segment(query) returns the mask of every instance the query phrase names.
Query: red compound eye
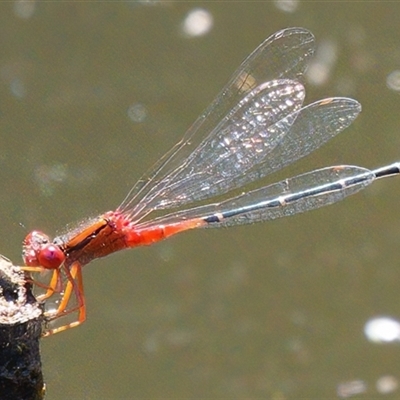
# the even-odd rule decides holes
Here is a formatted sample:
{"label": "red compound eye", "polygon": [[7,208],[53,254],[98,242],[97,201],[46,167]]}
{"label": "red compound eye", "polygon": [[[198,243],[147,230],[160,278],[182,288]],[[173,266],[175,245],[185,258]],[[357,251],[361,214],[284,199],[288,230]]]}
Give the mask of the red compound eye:
{"label": "red compound eye", "polygon": [[43,268],[50,269],[56,269],[63,263],[65,259],[65,255],[63,251],[57,246],[52,244],[48,244],[41,249],[37,256],[39,263]]}
{"label": "red compound eye", "polygon": [[38,255],[45,247],[49,245],[50,241],[49,237],[40,231],[31,231],[26,237],[23,242],[23,258],[26,265],[31,266],[40,266],[40,263],[38,259]]}

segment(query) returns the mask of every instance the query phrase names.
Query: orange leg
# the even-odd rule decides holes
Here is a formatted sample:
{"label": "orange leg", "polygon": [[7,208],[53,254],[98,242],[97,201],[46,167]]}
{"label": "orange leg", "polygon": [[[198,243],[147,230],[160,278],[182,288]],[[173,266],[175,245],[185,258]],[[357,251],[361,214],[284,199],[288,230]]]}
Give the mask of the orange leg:
{"label": "orange leg", "polygon": [[[74,312],[78,311],[78,315],[77,320],[59,327],[48,329],[43,334],[44,337],[52,335],[77,326],[84,322],[86,318],[86,310],[82,274],[82,269],[80,264],[76,262],[69,267],[63,265],[58,269],[53,270],[53,275],[48,285],[43,284],[40,282],[33,280],[31,281],[35,284],[46,289],[46,292],[38,297],[37,300],[42,302],[48,299],[55,293],[60,293],[62,290],[61,300],[56,310],[51,311],[46,311],[45,316],[49,322],[53,321],[59,318],[64,317]],[[23,266],[22,269],[27,272],[43,272],[43,267],[35,267]],[[67,308],[73,294],[76,296],[77,305],[69,309]],[[66,276],[66,283],[63,289],[61,280],[62,276],[61,272]]]}
{"label": "orange leg", "polygon": [[[60,292],[60,273],[59,269],[54,269],[53,272],[52,277],[48,285],[32,279],[28,278],[27,280],[40,287],[46,289],[46,293],[37,296],[37,300],[40,302],[44,301],[50,297],[56,292]],[[21,269],[27,272],[35,272],[42,273],[47,270],[42,267],[38,267],[22,266]]]}
{"label": "orange leg", "polygon": [[55,269],[53,273],[49,286],[45,294],[41,295],[39,299],[37,300],[42,301],[43,301],[50,297],[59,289],[60,285],[60,273],[59,269]]}
{"label": "orange leg", "polygon": [[[82,269],[80,263],[74,262],[71,267],[62,266],[64,272],[68,280],[60,303],[56,311],[47,315],[50,321],[67,315],[76,311],[78,311],[78,319],[75,321],[59,327],[47,330],[43,336],[49,336],[77,326],[83,323],[86,318],[86,310],[82,274]],[[77,306],[70,309],[68,309],[68,305],[74,292],[77,302]]]}

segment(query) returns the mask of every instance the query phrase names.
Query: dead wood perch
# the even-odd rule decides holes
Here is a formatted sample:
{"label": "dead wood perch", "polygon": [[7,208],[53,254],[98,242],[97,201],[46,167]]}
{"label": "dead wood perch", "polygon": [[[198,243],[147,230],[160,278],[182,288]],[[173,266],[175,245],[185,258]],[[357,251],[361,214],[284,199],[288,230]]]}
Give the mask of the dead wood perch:
{"label": "dead wood perch", "polygon": [[25,273],[19,267],[13,266],[11,262],[0,255],[0,400],[17,400],[44,399],[44,386],[41,365],[39,341],[41,336],[44,319],[42,309],[32,294],[30,285],[25,279]]}

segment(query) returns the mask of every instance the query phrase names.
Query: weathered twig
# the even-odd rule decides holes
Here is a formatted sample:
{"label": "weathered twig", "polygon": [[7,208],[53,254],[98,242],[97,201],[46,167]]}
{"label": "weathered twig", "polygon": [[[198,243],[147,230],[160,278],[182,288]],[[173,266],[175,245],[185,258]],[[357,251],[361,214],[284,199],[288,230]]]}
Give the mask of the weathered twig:
{"label": "weathered twig", "polygon": [[30,283],[26,281],[25,273],[18,267],[12,265],[10,261],[0,255],[0,399],[20,400],[39,399],[44,398],[44,388],[40,357],[39,344],[44,318],[42,309],[32,294]]}

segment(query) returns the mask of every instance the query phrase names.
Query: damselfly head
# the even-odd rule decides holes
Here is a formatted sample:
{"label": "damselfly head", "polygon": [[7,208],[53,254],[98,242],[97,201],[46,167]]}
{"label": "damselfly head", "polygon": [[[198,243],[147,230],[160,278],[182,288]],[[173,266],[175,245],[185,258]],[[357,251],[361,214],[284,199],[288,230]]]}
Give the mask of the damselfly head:
{"label": "damselfly head", "polygon": [[51,242],[49,237],[40,231],[31,231],[25,238],[23,242],[23,257],[25,265],[30,266],[39,266],[48,269],[56,269],[65,261],[65,255],[61,248]]}

